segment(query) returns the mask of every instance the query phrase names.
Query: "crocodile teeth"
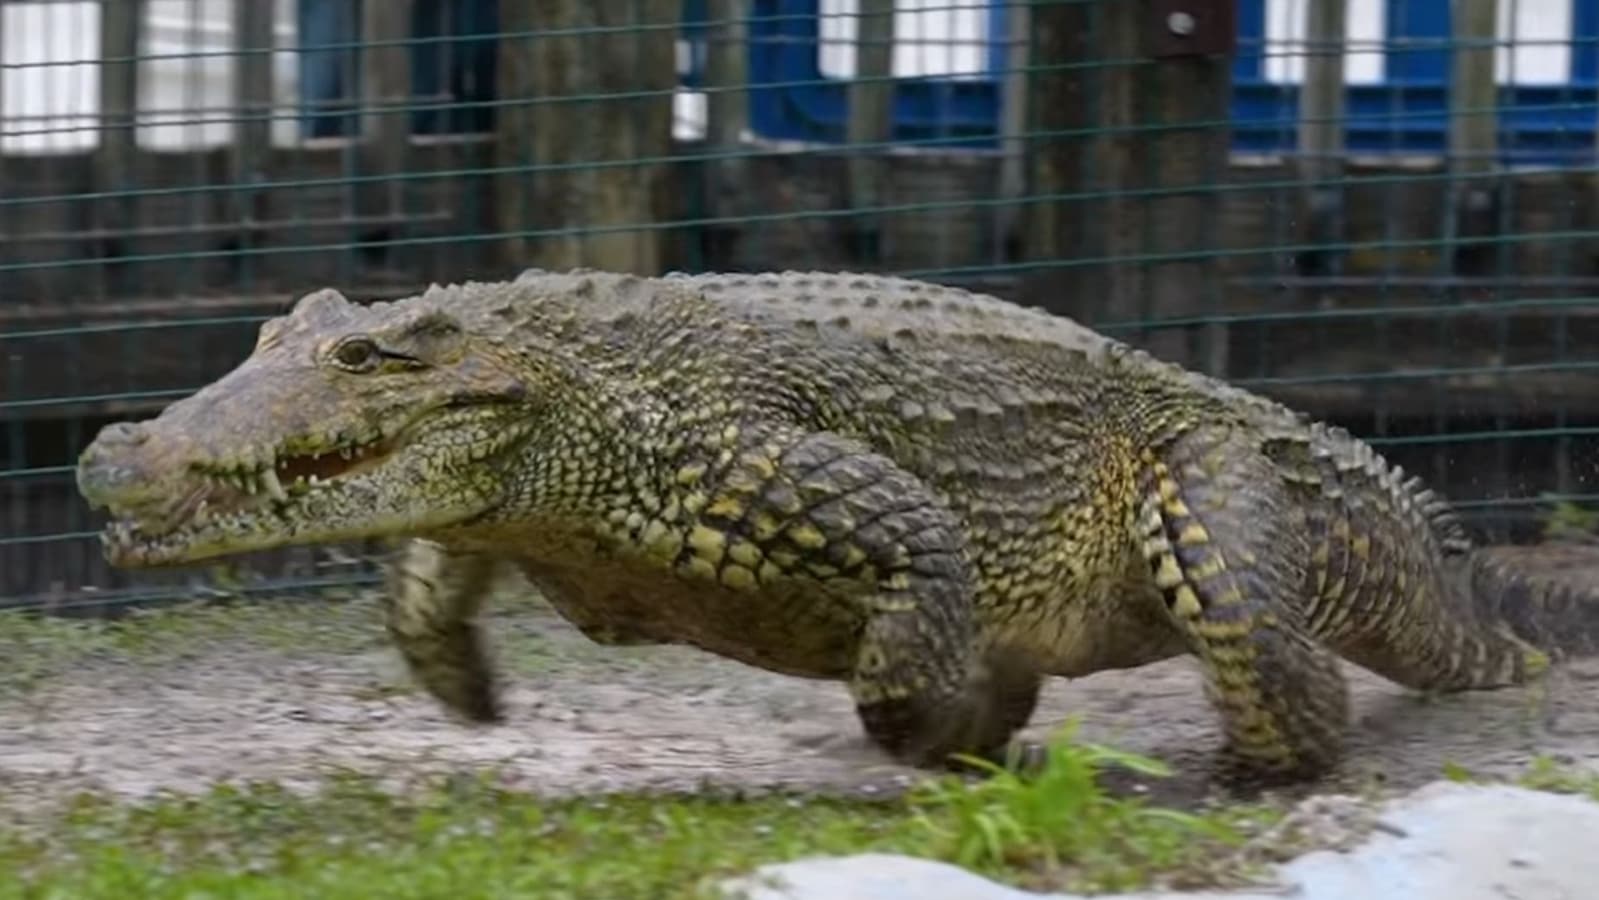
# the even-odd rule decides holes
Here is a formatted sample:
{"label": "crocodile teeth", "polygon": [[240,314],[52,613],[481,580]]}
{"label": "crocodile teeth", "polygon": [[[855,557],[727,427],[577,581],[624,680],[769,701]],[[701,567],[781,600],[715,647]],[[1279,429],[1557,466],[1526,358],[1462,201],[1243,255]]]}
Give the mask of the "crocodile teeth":
{"label": "crocodile teeth", "polygon": [[289,498],[274,468],[267,468],[261,471],[261,481],[271,497],[276,500],[283,501]]}

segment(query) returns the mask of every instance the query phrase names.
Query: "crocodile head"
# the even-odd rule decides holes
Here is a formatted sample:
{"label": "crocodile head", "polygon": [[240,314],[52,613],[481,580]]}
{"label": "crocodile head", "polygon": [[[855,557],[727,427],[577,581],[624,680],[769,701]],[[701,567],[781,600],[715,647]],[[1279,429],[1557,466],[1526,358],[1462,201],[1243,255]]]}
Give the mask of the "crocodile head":
{"label": "crocodile head", "polygon": [[252,354],[230,373],[144,422],[108,424],[79,457],[78,490],[93,507],[108,509],[112,518],[101,536],[105,555],[115,565],[130,567],[181,564],[210,557],[290,545],[416,534],[465,523],[494,509],[507,493],[506,458],[529,434],[529,367],[515,366],[504,347],[470,334],[449,311],[450,288],[392,303],[356,305],[330,289],[304,296],[288,315],[265,322]]}

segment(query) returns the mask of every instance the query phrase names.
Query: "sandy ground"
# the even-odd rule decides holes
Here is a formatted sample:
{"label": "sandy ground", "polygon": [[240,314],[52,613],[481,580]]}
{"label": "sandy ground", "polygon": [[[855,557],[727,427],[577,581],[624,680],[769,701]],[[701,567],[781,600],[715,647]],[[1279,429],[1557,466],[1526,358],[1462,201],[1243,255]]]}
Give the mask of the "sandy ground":
{"label": "sandy ground", "polygon": [[[488,619],[508,682],[508,722],[495,728],[454,724],[426,697],[409,688],[396,656],[383,642],[370,600],[331,613],[329,604],[310,604],[272,638],[224,626],[137,652],[81,653],[22,690],[0,692],[0,793],[11,801],[59,799],[80,788],[134,796],[161,789],[198,790],[216,782],[267,779],[308,785],[326,771],[349,770],[398,777],[496,768],[512,785],[549,793],[619,789],[784,788],[850,792],[895,790],[912,773],[889,762],[865,742],[842,686],[776,676],[683,647],[607,648],[594,645],[535,601]],[[1541,687],[1426,699],[1351,668],[1357,719],[1348,765],[1316,789],[1411,788],[1432,780],[1451,762],[1483,773],[1515,774],[1537,753],[1599,771],[1599,660],[1563,663]],[[1081,717],[1084,737],[1165,758],[1183,773],[1160,787],[1160,795],[1195,798],[1210,789],[1203,772],[1220,735],[1191,661],[1181,659],[1139,669],[1051,683],[1029,734],[1043,736],[1073,714]],[[328,641],[323,633],[343,628],[358,637]]]}

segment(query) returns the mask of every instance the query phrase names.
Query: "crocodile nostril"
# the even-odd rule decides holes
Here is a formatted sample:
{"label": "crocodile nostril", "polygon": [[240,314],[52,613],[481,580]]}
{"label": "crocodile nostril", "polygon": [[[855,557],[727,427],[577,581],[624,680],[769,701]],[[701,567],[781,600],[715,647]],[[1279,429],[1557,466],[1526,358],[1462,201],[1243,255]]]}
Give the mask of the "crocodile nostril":
{"label": "crocodile nostril", "polygon": [[106,426],[100,437],[109,442],[136,446],[145,442],[149,436],[148,432],[141,424],[128,422],[121,422]]}

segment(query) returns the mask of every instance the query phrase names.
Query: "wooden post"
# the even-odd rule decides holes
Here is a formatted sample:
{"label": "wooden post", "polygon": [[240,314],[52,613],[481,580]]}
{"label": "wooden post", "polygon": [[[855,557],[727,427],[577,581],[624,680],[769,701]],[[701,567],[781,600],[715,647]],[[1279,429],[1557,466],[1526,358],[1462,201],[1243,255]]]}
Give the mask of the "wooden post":
{"label": "wooden post", "polygon": [[[1344,193],[1341,187],[1330,183],[1344,173],[1346,83],[1345,78],[1345,47],[1347,31],[1347,0],[1308,0],[1306,36],[1307,55],[1300,107],[1298,172],[1305,184],[1302,196],[1304,238],[1309,244],[1336,245],[1344,241]],[[1302,275],[1330,275],[1339,273],[1344,253],[1341,249],[1320,249],[1301,256],[1298,264]]]}
{"label": "wooden post", "polygon": [[[135,179],[134,160],[137,149],[135,124],[138,92],[138,66],[133,60],[138,55],[144,8],[143,0],[122,0],[101,4],[100,32],[101,50],[104,57],[116,59],[100,64],[98,85],[101,113],[101,131],[93,162],[96,189],[100,191],[123,191],[131,188]],[[93,227],[110,236],[101,241],[98,251],[107,261],[101,282],[102,290],[113,294],[122,293],[132,286],[125,265],[115,264],[114,259],[132,252],[121,235],[133,227],[136,213],[132,197],[116,196],[93,204]]]}
{"label": "wooden post", "polygon": [[[1450,174],[1464,177],[1451,180],[1445,226],[1448,237],[1480,237],[1493,234],[1499,197],[1497,187],[1484,176],[1495,169],[1497,123],[1494,42],[1496,38],[1497,0],[1453,0],[1453,47],[1448,136]],[[1494,257],[1494,247],[1481,243],[1457,245],[1450,242],[1445,247],[1449,254],[1446,264],[1457,274],[1483,274]]]}
{"label": "wooden post", "polygon": [[[1096,2],[1046,3],[1034,6],[1035,67],[1048,67],[1035,76],[1030,93],[1051,100],[1033,104],[1033,129],[1043,132],[1090,128],[1099,130],[1084,139],[1052,137],[1031,142],[1033,190],[1046,195],[1093,193],[1097,198],[1036,204],[1030,210],[1028,257],[1042,264],[1023,286],[1022,297],[1080,319],[1157,320],[1194,314],[1217,283],[1217,262],[1203,253],[1213,245],[1216,201],[1201,188],[1226,174],[1230,135],[1226,122],[1231,88],[1229,54],[1235,36],[1231,0],[1100,0]],[[1132,338],[1162,358],[1194,365],[1198,359],[1182,331],[1160,328]],[[1205,368],[1225,367],[1224,335],[1213,332]],[[1153,254],[1183,258],[1143,262],[1133,258]],[[1059,65],[1104,60],[1102,67]],[[1061,267],[1050,264],[1078,260],[1095,262]],[[1188,194],[1170,190],[1187,187],[1201,189]]]}
{"label": "wooden post", "polygon": [[[748,30],[743,19],[749,15],[749,0],[706,0],[707,15],[713,24],[707,29],[707,50],[704,80],[707,89],[706,116],[706,146],[716,157],[706,168],[706,213],[718,218],[740,215],[746,208],[748,166],[738,154],[749,126]],[[704,227],[704,261],[715,267],[724,268],[733,255],[739,229],[734,225],[716,224]]]}
{"label": "wooden post", "polygon": [[[707,0],[707,13],[713,24],[707,31],[706,86],[713,89],[707,95],[706,142],[712,149],[732,152],[741,145],[749,124],[747,28],[742,20],[749,15],[748,0]],[[733,175],[742,163],[741,159],[730,158],[719,161],[718,166],[725,174]]]}
{"label": "wooden post", "polygon": [[[361,4],[363,42],[388,42],[360,49],[361,140],[359,154],[363,176],[396,176],[403,172],[409,141],[411,115],[405,105],[410,93],[409,46],[400,42],[411,36],[413,0],[367,0]],[[357,193],[357,214],[370,217],[396,216],[404,211],[405,186],[399,178],[384,178],[367,182]],[[387,231],[360,235],[362,240],[387,236]],[[380,249],[378,256],[388,258],[394,250],[388,247]]]}
{"label": "wooden post", "polygon": [[[678,0],[638,0],[628,3],[593,3],[586,0],[544,0],[501,5],[505,31],[561,30],[567,33],[501,42],[499,64],[500,107],[497,116],[496,152],[499,166],[512,170],[498,177],[496,212],[505,263],[513,272],[531,266],[560,269],[582,266],[651,275],[667,265],[663,230],[654,226],[667,216],[671,168],[662,161],[671,151],[672,93],[676,86],[674,26],[681,16]],[[580,29],[640,26],[638,31],[583,33]],[[529,237],[530,230],[556,232]],[[578,94],[582,101],[561,101]],[[529,174],[529,165],[544,168]]]}
{"label": "wooden post", "polygon": [[[1097,99],[1091,92],[1090,71],[1066,65],[1085,62],[1096,55],[1090,27],[1097,22],[1094,9],[1080,3],[1039,4],[1032,11],[1033,37],[1029,52],[1028,95],[1049,98],[1049,102],[1029,105],[1026,117],[1031,138],[1025,146],[1032,190],[1037,194],[1053,197],[1090,189],[1095,177],[1090,153],[1091,139],[1079,135],[1098,117]],[[1099,318],[1105,273],[1091,268],[1065,269],[1047,265],[1053,261],[1091,256],[1096,240],[1085,201],[1062,199],[1025,206],[1025,259],[1043,264],[1040,268],[1023,271],[1017,297],[1023,302],[1087,321]]]}
{"label": "wooden post", "polygon": [[[268,217],[262,206],[264,196],[246,186],[265,180],[264,163],[270,153],[272,138],[273,86],[272,55],[261,51],[274,46],[274,11],[271,4],[240,2],[234,5],[235,47],[240,52],[234,88],[236,106],[240,119],[231,149],[232,179],[236,187],[230,194],[229,213],[233,221],[242,224],[236,239],[240,248],[249,247],[257,233],[249,226],[252,221]],[[245,255],[238,260],[239,267],[248,269],[252,259]]]}
{"label": "wooden post", "polygon": [[[870,209],[882,204],[886,156],[883,145],[891,136],[893,84],[888,79],[892,76],[894,9],[894,0],[858,0],[856,78],[848,87],[847,151],[849,155],[847,173],[848,202],[852,210]],[[851,216],[846,221],[846,237],[852,259],[870,265],[881,259],[884,251],[881,242],[883,230],[879,215],[867,213]]]}
{"label": "wooden post", "polygon": [[256,169],[253,161],[270,148],[272,139],[271,116],[273,109],[273,60],[270,51],[274,45],[274,10],[270,4],[240,2],[234,7],[236,48],[240,51],[235,88],[236,103],[242,119],[236,137],[236,158],[243,162],[241,174],[248,174]]}
{"label": "wooden post", "polygon": [[[1006,9],[1008,20],[1005,60],[1006,70],[1002,83],[1003,96],[1000,122],[1001,154],[999,185],[1000,196],[1007,200],[1020,200],[1026,191],[1028,153],[1025,139],[1028,125],[1029,80],[1027,66],[1031,57],[1032,7],[1029,3],[1014,3]],[[1022,210],[1020,206],[1006,204],[998,208],[995,220],[996,259],[1004,259],[1014,255],[1013,248],[1021,238],[1017,232]]]}

